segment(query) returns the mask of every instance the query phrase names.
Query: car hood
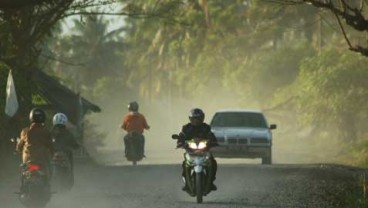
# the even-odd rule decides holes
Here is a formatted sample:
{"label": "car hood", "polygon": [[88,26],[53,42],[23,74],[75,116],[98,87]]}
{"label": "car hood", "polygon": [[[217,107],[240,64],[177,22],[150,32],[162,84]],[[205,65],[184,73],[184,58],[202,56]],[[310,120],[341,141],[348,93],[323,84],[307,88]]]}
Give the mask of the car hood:
{"label": "car hood", "polygon": [[212,131],[215,135],[217,137],[257,137],[268,138],[270,137],[270,133],[269,129],[263,128],[247,128],[219,127],[212,127]]}

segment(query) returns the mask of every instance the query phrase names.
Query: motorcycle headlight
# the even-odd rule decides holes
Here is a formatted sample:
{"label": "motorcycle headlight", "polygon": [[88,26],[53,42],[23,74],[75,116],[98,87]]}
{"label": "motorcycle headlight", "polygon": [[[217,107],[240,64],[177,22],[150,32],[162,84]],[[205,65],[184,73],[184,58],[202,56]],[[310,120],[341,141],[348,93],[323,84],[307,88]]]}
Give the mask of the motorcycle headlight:
{"label": "motorcycle headlight", "polygon": [[199,149],[203,149],[206,148],[207,145],[206,142],[201,142],[199,143],[197,148]]}
{"label": "motorcycle headlight", "polygon": [[194,143],[189,143],[189,148],[193,149],[197,149],[198,148],[196,144],[197,143],[192,142]]}

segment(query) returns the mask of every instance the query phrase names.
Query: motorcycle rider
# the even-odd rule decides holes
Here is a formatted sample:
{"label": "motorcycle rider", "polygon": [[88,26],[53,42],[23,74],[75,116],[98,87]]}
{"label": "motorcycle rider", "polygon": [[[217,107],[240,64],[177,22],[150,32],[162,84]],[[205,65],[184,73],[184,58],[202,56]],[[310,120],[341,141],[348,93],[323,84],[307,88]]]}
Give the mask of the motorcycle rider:
{"label": "motorcycle rider", "polygon": [[22,159],[23,165],[33,162],[33,163],[37,163],[44,166],[44,169],[46,173],[46,177],[49,177],[50,172],[50,168],[49,166],[51,158],[54,152],[51,136],[50,132],[47,129],[44,124],[46,118],[46,114],[41,108],[35,108],[30,111],[29,118],[30,122],[30,126],[23,129],[20,135],[20,139],[16,146],[16,152],[22,152]]}
{"label": "motorcycle rider", "polygon": [[[199,108],[194,108],[190,110],[189,118],[190,122],[182,127],[182,129],[180,133],[179,134],[179,138],[177,141],[177,147],[183,147],[183,144],[184,146],[186,140],[190,140],[196,137],[199,137],[204,138],[208,140],[208,146],[209,148],[213,147],[218,146],[217,140],[215,136],[211,131],[211,127],[206,123],[204,121],[205,115],[203,111]],[[213,183],[216,178],[217,167],[217,163],[212,154],[210,158],[212,170],[213,171],[212,186],[211,188],[213,191],[218,189],[214,183]],[[182,176],[185,177],[185,160],[182,165]],[[186,184],[185,184],[183,188],[184,192],[188,188]]]}
{"label": "motorcycle rider", "polygon": [[73,173],[74,167],[73,150],[77,150],[80,146],[75,139],[73,135],[66,127],[66,125],[68,121],[68,119],[66,115],[62,113],[56,113],[53,117],[53,127],[51,131],[51,134],[54,141],[53,144],[55,150],[60,150],[66,153],[68,156],[69,161],[71,166],[72,174],[72,179],[74,175]]}
{"label": "motorcycle rider", "polygon": [[124,116],[123,121],[121,125],[121,128],[125,130],[127,133],[124,137],[125,150],[125,154],[127,154],[127,149],[128,141],[129,137],[134,137],[139,138],[139,141],[141,146],[140,150],[142,151],[141,153],[145,158],[145,153],[144,149],[145,143],[145,138],[143,134],[144,130],[144,129],[149,130],[150,126],[148,125],[144,115],[138,112],[139,108],[138,102],[134,101],[128,104],[128,113]]}

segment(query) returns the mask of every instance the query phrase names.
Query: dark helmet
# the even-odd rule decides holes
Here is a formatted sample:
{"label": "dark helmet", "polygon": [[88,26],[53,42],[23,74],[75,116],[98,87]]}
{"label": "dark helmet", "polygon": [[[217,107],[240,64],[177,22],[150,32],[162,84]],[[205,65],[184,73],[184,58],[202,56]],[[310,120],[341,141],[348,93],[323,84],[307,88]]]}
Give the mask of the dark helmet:
{"label": "dark helmet", "polygon": [[44,111],[42,109],[38,108],[35,108],[31,110],[29,116],[30,121],[36,123],[44,123],[46,119],[46,115]]}
{"label": "dark helmet", "polygon": [[190,111],[189,120],[193,123],[194,120],[198,120],[201,123],[203,123],[205,116],[204,112],[200,109],[199,108],[195,108]]}
{"label": "dark helmet", "polygon": [[128,104],[128,110],[134,112],[138,112],[139,106],[137,102],[135,101],[131,102]]}

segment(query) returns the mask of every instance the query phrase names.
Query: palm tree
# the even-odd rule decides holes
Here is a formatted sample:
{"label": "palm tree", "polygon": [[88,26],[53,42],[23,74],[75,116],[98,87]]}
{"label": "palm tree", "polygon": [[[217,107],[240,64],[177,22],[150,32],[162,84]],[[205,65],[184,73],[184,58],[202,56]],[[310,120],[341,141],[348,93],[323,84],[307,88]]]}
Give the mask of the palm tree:
{"label": "palm tree", "polygon": [[105,76],[116,76],[122,68],[120,57],[120,52],[124,49],[124,45],[121,40],[124,29],[122,27],[109,31],[109,22],[101,16],[83,16],[84,21],[74,20],[74,26],[72,29],[71,34],[61,39],[59,43],[59,52],[62,57],[69,57],[67,62],[75,64],[73,66],[63,65],[59,66],[65,75],[73,77],[76,82],[74,87],[76,91],[80,91],[83,87],[91,89],[98,79]]}

